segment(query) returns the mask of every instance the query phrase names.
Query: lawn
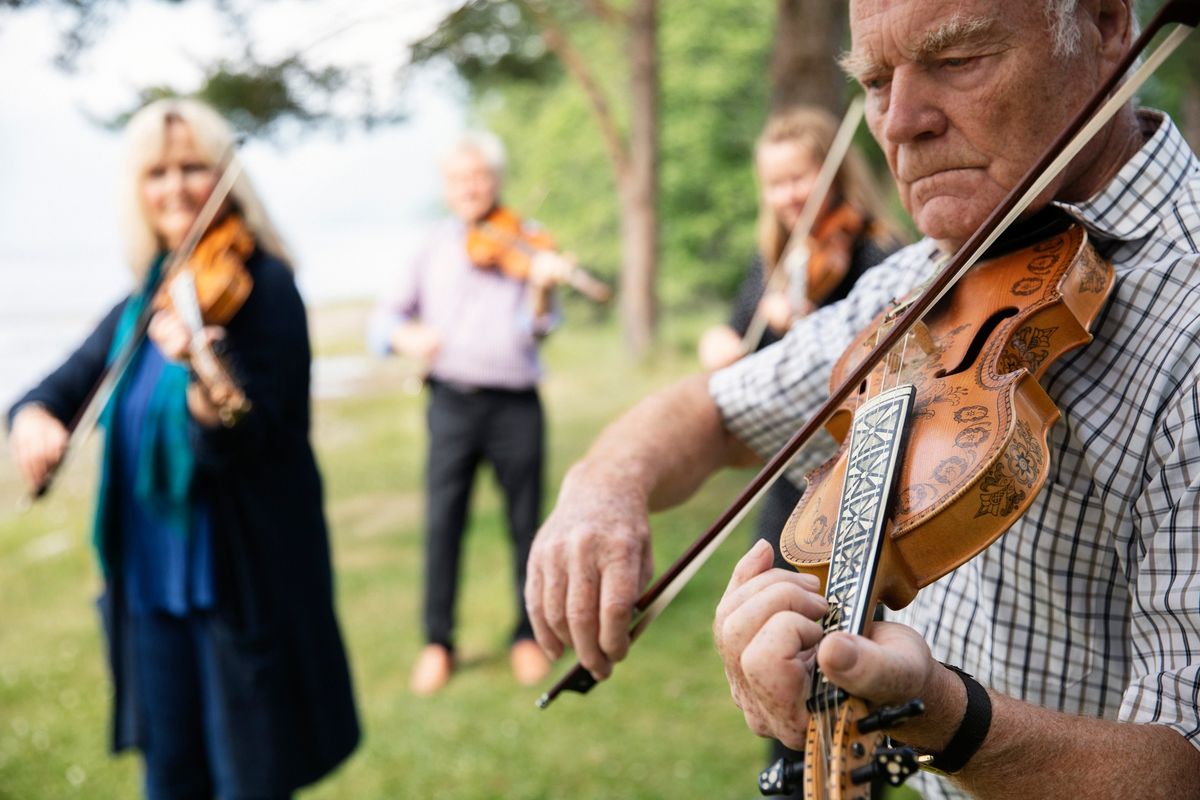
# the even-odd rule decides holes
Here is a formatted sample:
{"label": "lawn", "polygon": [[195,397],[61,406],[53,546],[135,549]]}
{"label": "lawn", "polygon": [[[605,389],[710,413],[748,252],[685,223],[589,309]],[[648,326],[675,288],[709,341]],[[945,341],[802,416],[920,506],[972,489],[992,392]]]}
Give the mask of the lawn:
{"label": "lawn", "polygon": [[[511,562],[499,498],[489,473],[476,486],[459,608],[462,667],[444,693],[420,700],[407,691],[408,670],[422,644],[418,618],[421,560],[423,397],[412,392],[403,362],[364,361],[360,348],[364,308],[349,304],[313,314],[314,339],[326,390],[315,404],[313,438],[325,479],[341,617],[366,735],[358,750],[339,771],[299,795],[306,800],[420,798],[748,798],[757,796],[755,779],[765,757],[765,745],[748,732],[730,697],[709,633],[713,609],[749,534],[741,530],[725,545],[641,640],[611,680],[584,697],[568,693],[543,712],[534,708],[538,690],[517,687],[509,675],[506,650],[513,617]],[[16,511],[20,491],[7,451],[0,460],[0,800],[139,797],[139,760],[106,754],[110,692],[92,602],[100,589],[88,534],[96,461],[94,445],[66,468],[51,495],[24,514]],[[549,499],[563,474],[607,420],[648,392],[692,371],[695,335],[716,313],[692,314],[665,327],[656,358],[635,367],[624,357],[615,327],[582,309],[543,349],[549,371],[543,393],[549,419]],[[730,473],[716,477],[685,507],[654,517],[656,564],[661,570],[703,530],[750,476]]]}
{"label": "lawn", "polygon": [[[490,474],[478,482],[460,600],[462,669],[443,694],[420,700],[407,692],[407,671],[422,643],[418,627],[423,398],[405,393],[404,365],[388,361],[344,382],[350,393],[316,401],[314,439],[325,480],[342,617],[366,736],[357,753],[336,773],[301,795],[307,798],[386,798],[452,796],[466,798],[751,797],[764,752],[732,705],[709,635],[711,613],[746,536],[739,536],[723,550],[653,627],[610,681],[585,697],[568,694],[544,712],[533,707],[538,691],[517,687],[507,671],[506,644],[512,620],[511,561],[498,498]],[[109,691],[93,606],[99,585],[87,533],[95,477],[93,449],[70,465],[51,495],[26,514],[15,510],[20,491],[6,452],[0,471],[0,798],[128,798],[140,793],[137,757],[110,758],[106,751]],[[614,327],[583,312],[544,348],[549,371],[543,390],[549,418],[549,498],[568,464],[580,455],[602,424],[645,393],[693,369],[691,351],[700,318],[664,331],[663,346],[651,363],[632,367],[622,353]],[[735,493],[745,475],[718,477],[687,507],[655,518],[657,564],[662,567],[688,544]],[[359,351],[360,307],[339,307],[313,314],[317,354],[350,362]]]}

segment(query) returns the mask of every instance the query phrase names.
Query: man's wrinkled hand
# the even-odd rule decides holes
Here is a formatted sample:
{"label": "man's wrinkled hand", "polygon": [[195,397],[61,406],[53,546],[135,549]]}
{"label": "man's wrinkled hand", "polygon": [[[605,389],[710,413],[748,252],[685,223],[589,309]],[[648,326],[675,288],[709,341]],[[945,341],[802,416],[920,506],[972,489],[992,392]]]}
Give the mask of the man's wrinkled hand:
{"label": "man's wrinkled hand", "polygon": [[611,675],[613,663],[626,657],[630,643],[629,633],[635,602],[653,574],[648,513],[644,499],[621,497],[598,486],[578,485],[572,491],[565,482],[557,505],[536,536],[529,558],[525,590],[526,605],[537,641],[551,658],[559,658],[566,647],[573,647],[581,663],[599,680]]}

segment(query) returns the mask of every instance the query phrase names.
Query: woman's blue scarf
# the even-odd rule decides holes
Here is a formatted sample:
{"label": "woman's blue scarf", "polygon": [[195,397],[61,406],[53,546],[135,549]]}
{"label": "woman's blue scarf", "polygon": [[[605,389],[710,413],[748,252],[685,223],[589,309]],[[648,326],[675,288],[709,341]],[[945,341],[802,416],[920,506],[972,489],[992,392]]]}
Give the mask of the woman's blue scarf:
{"label": "woman's blue scarf", "polygon": [[[192,522],[190,495],[195,461],[189,434],[190,416],[187,405],[188,372],[183,365],[167,362],[155,385],[146,407],[135,468],[136,479],[132,494],[136,502],[141,503],[178,535],[189,536]],[[114,407],[135,364],[131,362],[130,367],[122,377],[101,415],[100,422],[107,432],[94,529],[94,540],[104,565],[104,548],[109,526],[114,520],[110,512],[110,482],[113,465]],[[109,366],[133,334],[145,335],[135,330],[139,316],[157,288],[164,257],[160,255],[154,260],[139,291],[129,298],[118,321],[108,358]],[[154,346],[145,339],[138,347]]]}

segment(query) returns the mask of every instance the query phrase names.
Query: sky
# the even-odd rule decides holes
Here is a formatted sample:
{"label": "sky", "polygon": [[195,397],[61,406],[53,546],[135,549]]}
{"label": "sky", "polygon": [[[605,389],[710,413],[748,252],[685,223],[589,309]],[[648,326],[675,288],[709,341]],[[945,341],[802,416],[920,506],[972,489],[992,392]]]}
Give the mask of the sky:
{"label": "sky", "polygon": [[[129,291],[130,279],[122,255],[113,200],[121,154],[120,137],[91,122],[130,108],[139,86],[166,83],[189,90],[200,84],[199,64],[221,55],[234,55],[236,46],[210,0],[191,0],[178,6],[156,0],[131,0],[112,6],[110,23],[70,75],[52,66],[61,33],[71,22],[71,12],[40,7],[24,12],[0,11],[0,403],[7,405],[19,391],[59,361],[109,307]],[[309,304],[372,296],[387,287],[418,241],[423,223],[440,208],[435,156],[439,148],[466,124],[460,91],[449,74],[426,70],[401,88],[394,78],[404,60],[406,43],[428,32],[447,3],[436,0],[285,0],[254,4],[246,1],[256,50],[263,59],[302,46],[315,62],[367,65],[377,99],[401,98],[409,112],[406,122],[367,133],[353,130],[340,138],[330,131],[286,136],[282,143],[249,142],[242,150],[243,163],[297,259],[298,283]]]}

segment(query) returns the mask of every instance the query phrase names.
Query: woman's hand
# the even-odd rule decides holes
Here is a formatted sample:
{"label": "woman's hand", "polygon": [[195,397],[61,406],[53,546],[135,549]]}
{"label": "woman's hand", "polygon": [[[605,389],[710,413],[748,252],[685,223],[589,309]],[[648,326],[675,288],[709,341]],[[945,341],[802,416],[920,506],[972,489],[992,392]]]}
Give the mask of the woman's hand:
{"label": "woman's hand", "polygon": [[707,371],[714,371],[737,361],[744,355],[741,339],[733,328],[727,325],[719,325],[710,328],[703,333],[698,345],[698,357],[703,368]]}
{"label": "woman's hand", "polygon": [[[164,357],[169,361],[187,364],[191,360],[192,331],[172,308],[166,308],[155,313],[151,319],[147,331],[147,336],[158,348]],[[206,326],[203,330],[205,346],[212,346],[215,342],[224,338],[225,332],[223,328],[216,326]]]}
{"label": "woman's hand", "polygon": [[20,408],[14,417],[9,441],[14,460],[22,476],[34,491],[43,486],[48,477],[61,461],[65,452],[69,438],[69,434],[64,424],[38,403],[30,403]]}
{"label": "woman's hand", "polygon": [[[780,291],[771,291],[764,294],[759,304],[759,311],[763,314],[770,329],[777,334],[781,335],[787,332],[796,316],[789,300],[785,293]],[[802,313],[807,313],[808,309],[801,309]]]}

